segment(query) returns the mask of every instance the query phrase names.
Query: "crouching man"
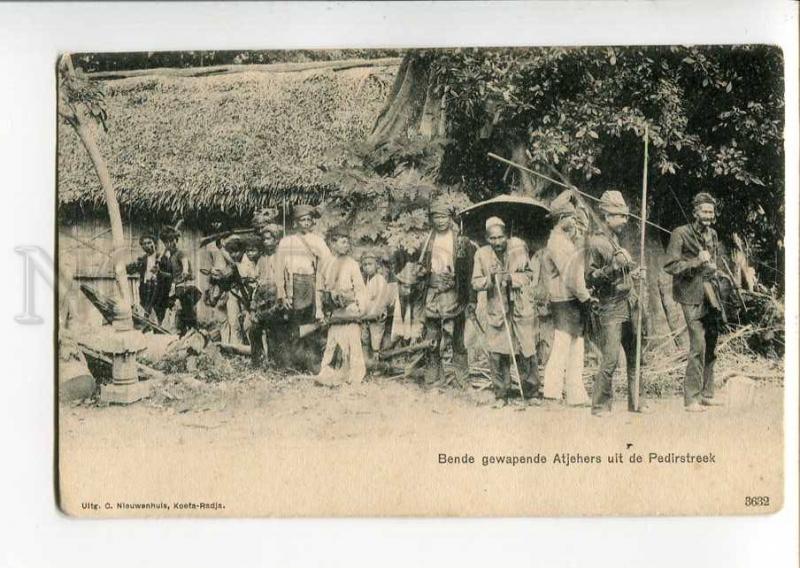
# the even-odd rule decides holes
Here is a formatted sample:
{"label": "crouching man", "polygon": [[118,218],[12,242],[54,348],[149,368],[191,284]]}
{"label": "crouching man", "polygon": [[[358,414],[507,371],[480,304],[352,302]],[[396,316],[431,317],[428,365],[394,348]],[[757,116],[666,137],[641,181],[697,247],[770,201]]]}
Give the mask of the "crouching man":
{"label": "crouching man", "polygon": [[528,266],[528,250],[526,244],[516,237],[507,238],[505,224],[500,218],[492,217],[486,221],[486,239],[488,243],[475,253],[472,280],[472,287],[476,292],[486,291],[487,305],[487,323],[485,343],[487,349],[498,408],[506,405],[511,389],[511,357],[515,358],[525,396],[530,397],[539,392],[538,364],[535,345],[535,306],[527,289],[531,284],[531,273]]}

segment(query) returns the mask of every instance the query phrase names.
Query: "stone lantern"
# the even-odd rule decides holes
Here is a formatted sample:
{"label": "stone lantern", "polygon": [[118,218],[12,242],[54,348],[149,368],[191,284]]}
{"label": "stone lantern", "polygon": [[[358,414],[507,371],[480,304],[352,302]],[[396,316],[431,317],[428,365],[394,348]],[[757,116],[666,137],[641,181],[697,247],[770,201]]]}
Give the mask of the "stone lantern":
{"label": "stone lantern", "polygon": [[112,384],[101,385],[100,401],[106,403],[129,404],[149,396],[149,384],[139,381],[136,355],[145,350],[145,343],[141,333],[133,327],[132,315],[130,309],[125,310],[117,304],[114,309],[112,324],[112,332],[102,341],[102,352],[112,360]]}

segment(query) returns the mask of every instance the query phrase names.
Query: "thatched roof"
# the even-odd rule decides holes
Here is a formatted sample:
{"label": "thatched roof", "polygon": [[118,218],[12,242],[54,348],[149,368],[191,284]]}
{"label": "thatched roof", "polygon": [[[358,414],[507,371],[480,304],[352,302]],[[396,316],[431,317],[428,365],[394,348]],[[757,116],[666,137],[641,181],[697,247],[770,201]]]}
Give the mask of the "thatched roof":
{"label": "thatched roof", "polygon": [[[336,148],[364,140],[381,109],[398,67],[394,60],[314,67],[266,66],[210,76],[182,76],[155,74],[117,79],[94,79],[105,86],[108,133],[98,129],[99,142],[109,167],[121,206],[131,214],[190,216],[218,212],[236,216],[247,216],[256,208],[280,203],[285,193],[290,200],[314,201],[331,188],[324,186],[321,167],[337,165]],[[93,211],[104,205],[104,197],[90,160],[73,130],[63,123],[59,125],[58,188],[59,204],[66,209]]]}

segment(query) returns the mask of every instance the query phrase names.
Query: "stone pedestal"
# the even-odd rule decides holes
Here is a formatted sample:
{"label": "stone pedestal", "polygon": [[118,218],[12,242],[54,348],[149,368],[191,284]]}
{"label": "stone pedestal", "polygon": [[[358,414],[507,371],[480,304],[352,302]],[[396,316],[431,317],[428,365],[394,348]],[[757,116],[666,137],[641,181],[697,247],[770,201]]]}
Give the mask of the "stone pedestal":
{"label": "stone pedestal", "polygon": [[150,394],[150,387],[148,382],[137,382],[135,383],[121,385],[117,384],[113,384],[102,385],[100,391],[100,402],[110,404],[131,404],[149,396]]}

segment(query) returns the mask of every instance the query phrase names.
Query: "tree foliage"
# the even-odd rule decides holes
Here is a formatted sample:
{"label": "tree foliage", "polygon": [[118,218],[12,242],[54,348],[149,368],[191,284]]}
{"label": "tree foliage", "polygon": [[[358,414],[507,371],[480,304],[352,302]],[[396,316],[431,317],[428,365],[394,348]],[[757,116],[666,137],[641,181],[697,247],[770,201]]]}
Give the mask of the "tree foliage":
{"label": "tree foliage", "polygon": [[[410,127],[391,137],[351,150],[355,170],[348,206],[372,211],[371,220],[389,222],[390,230],[384,235],[376,225],[370,226],[367,237],[391,240],[392,226],[407,226],[419,221],[420,198],[443,186],[460,200],[477,200],[523,188],[546,197],[556,188],[521,178],[519,173],[487,157],[487,152],[523,157],[530,168],[574,184],[594,195],[611,188],[623,190],[634,205],[641,186],[643,133],[646,123],[650,134],[650,217],[668,228],[685,222],[693,194],[704,189],[720,197],[720,225],[742,236],[762,263],[774,264],[782,250],[784,181],[783,176],[783,62],[780,50],[767,46],[702,47],[677,46],[634,48],[567,48],[430,50],[407,52],[403,65],[413,66],[428,84],[405,91],[437,97],[447,131],[430,136]],[[406,98],[389,104],[410,104],[419,99]],[[339,171],[328,173],[333,177],[352,174]]]}

